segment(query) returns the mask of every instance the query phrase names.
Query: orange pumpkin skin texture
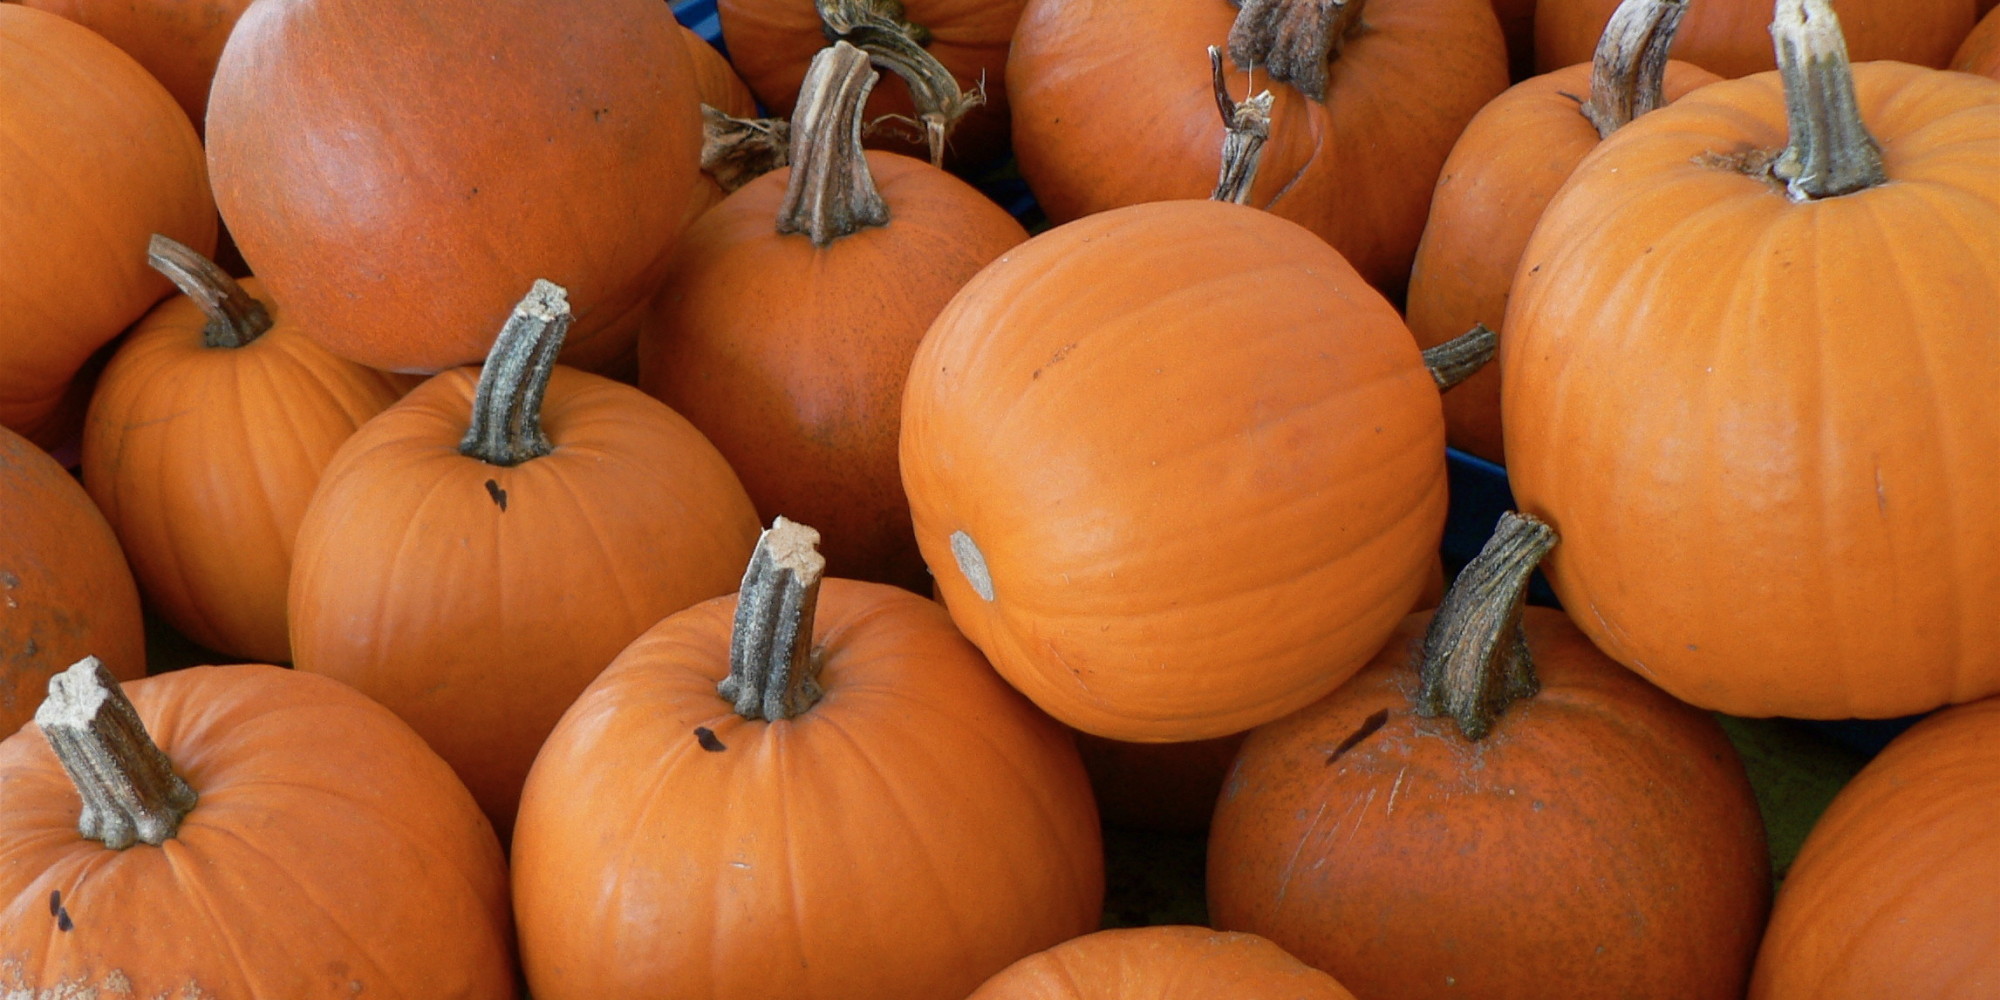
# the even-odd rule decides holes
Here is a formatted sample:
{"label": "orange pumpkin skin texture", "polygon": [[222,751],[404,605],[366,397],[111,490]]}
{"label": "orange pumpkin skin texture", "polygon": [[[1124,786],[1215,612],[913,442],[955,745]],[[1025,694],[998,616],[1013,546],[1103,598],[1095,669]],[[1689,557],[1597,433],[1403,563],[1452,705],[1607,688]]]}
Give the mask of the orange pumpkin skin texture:
{"label": "orange pumpkin skin texture", "polygon": [[[1001,682],[934,603],[897,588],[827,577],[821,586],[815,631],[823,698],[802,714],[782,722],[744,719],[716,691],[728,669],[735,597],[712,600],[664,620],[625,650],[576,702],[541,752],[524,794],[513,856],[514,895],[530,989],[539,1000],[683,997],[710,1000],[771,1000],[775,998],[957,1000],[1012,961],[1097,927],[1103,896],[1102,850],[1088,784],[1068,734]],[[704,751],[697,726],[725,750]]]}
{"label": "orange pumpkin skin texture", "polygon": [[202,128],[211,80],[223,47],[235,23],[251,0],[126,0],[120,3],[103,0],[19,0],[23,5],[43,9],[86,26],[130,55],[169,91],[199,132]]}
{"label": "orange pumpkin skin texture", "polygon": [[46,692],[49,678],[85,656],[94,654],[121,681],[144,676],[146,647],[137,587],[110,526],[67,470],[17,434],[0,427],[0,542],[0,734],[11,734],[30,721]]}
{"label": "orange pumpkin skin texture", "polygon": [[1951,69],[2000,79],[2000,16],[1989,12],[1978,23],[1959,48],[1951,64]]}
{"label": "orange pumpkin skin texture", "polygon": [[1411,709],[1418,676],[1412,661],[1432,615],[1412,615],[1365,671],[1311,708],[1252,732],[1225,787],[1209,840],[1208,901],[1217,927],[1262,934],[1365,997],[1544,998],[1556,982],[1563,996],[1582,998],[1741,998],[1769,901],[1769,875],[1762,823],[1744,769],[1718,726],[1704,713],[1678,703],[1597,653],[1557,610],[1529,607],[1523,625],[1542,691],[1507,707],[1483,741],[1466,741],[1449,718],[1420,719]]}
{"label": "orange pumpkin skin texture", "polygon": [[[1942,68],[1973,24],[1972,6],[1964,0],[1835,0],[1833,7],[1841,21],[1852,61],[1894,60]],[[1771,36],[1772,0],[1693,0],[1671,52],[1674,58],[1693,63],[1728,79],[1776,68]],[[1539,0],[1535,17],[1537,66],[1544,72],[1587,60],[1618,0]]]}
{"label": "orange pumpkin skin texture", "polygon": [[[1392,298],[1401,298],[1438,174],[1454,140],[1478,110],[1507,87],[1506,49],[1489,0],[1370,0],[1364,12],[1367,29],[1351,38],[1332,63],[1326,103],[1312,100],[1290,85],[1271,86],[1276,98],[1268,141],[1248,203],[1304,225],[1337,248],[1367,280]],[[1214,99],[1203,54],[1208,45],[1224,45],[1238,8],[1223,0],[1033,0],[1023,14],[1007,69],[1013,103],[1014,147],[1022,172],[1051,220],[1060,223],[1124,204],[1207,197],[1214,188],[1220,162]],[[1270,83],[1264,73],[1247,74],[1232,63],[1226,68],[1232,96],[1240,100]]]}
{"label": "orange pumpkin skin texture", "polygon": [[2000,484],[2000,404],[1990,391],[2000,347],[2000,83],[1902,65],[1855,66],[1860,113],[1882,147],[1887,185],[1797,204],[1779,187],[1731,168],[1726,159],[1785,147],[1788,133],[1777,73],[1707,87],[1622,129],[1587,158],[1547,208],[1524,254],[1501,345],[1506,448],[1514,496],[1564,537],[1543,569],[1580,626],[1602,650],[1685,701],[1738,715],[1826,718],[1902,716],[2000,691],[2000,521],[1990,515]]}
{"label": "orange pumpkin skin texture", "polygon": [[[39,728],[29,727],[0,744],[0,987],[13,996],[390,998],[486,1000],[516,996],[504,861],[490,825],[442,761],[389,712],[341,684],[265,665],[190,668],[124,685],[148,731],[201,798],[166,843],[115,851],[78,835],[79,796]],[[61,932],[50,909],[53,891],[74,927]]]}
{"label": "orange pumpkin skin texture", "polygon": [[[205,316],[192,299],[175,295],[136,325],[100,377],[84,430],[83,481],[113,527],[151,604],[175,628],[204,647],[259,662],[290,662],[286,599],[294,537],[322,470],[335,451],[359,426],[401,396],[408,381],[340,359],[289,325],[281,305],[264,302],[277,324],[243,348],[204,347]],[[241,281],[252,297],[262,292],[255,278]]]}
{"label": "orange pumpkin skin texture", "polygon": [[89,358],[172,290],[170,284],[146,265],[145,249],[151,233],[164,233],[205,253],[213,251],[218,226],[198,138],[171,96],[127,55],[93,32],[53,14],[0,3],[0,105],[8,109],[0,128],[0,254],[0,393],[0,424],[47,448],[72,441],[88,391],[66,398],[73,379]]}
{"label": "orange pumpkin skin texture", "polygon": [[614,368],[630,359],[640,308],[662,278],[695,185],[700,144],[699,102],[687,48],[669,8],[653,0],[599,0],[586,4],[533,0],[371,5],[309,0],[252,6],[241,19],[215,75],[207,139],[217,201],[247,264],[313,337],[340,356],[385,370],[429,372],[482,360],[522,289],[542,277],[567,287],[577,316],[563,358],[573,366]]}
{"label": "orange pumpkin skin texture", "polygon": [[[1446,507],[1442,421],[1436,388],[1399,316],[1337,253],[1299,226],[1242,205],[1189,201],[1112,209],[1039,235],[985,269],[954,298],[919,347],[904,398],[901,462],[920,547],[955,621],[1007,679],[1057,718],[1095,735],[1130,741],[1194,740],[1242,731],[1313,701],[1362,665],[1412,605],[1432,570]],[[956,534],[978,550],[993,599],[981,595],[952,546]]]}
{"label": "orange pumpkin skin texture", "polygon": [[1298,961],[1270,942],[1255,935],[1219,932],[1192,926],[1154,926],[1101,931],[1081,937],[1019,961],[983,984],[968,1000],[1216,1000],[1353,1000],[1353,995],[1331,977]]}
{"label": "orange pumpkin skin texture", "polygon": [[1750,995],[1753,1000],[1848,1000],[1900,996],[1955,1000],[1985,1000],[2000,990],[2000,905],[1991,889],[2000,882],[2000,774],[1992,749],[2000,743],[2000,700],[1988,699],[1938,712],[1898,737],[1843,788],[1810,832],[1781,889],[1759,955]]}
{"label": "orange pumpkin skin texture", "polygon": [[460,455],[478,370],[461,368],[435,376],[365,425],[334,454],[300,525],[289,592],[292,646],[296,668],[341,679],[393,709],[450,762],[506,838],[533,755],[564,710],[622,647],[667,613],[734,589],[757,532],[755,513],[727,464],[687,421],[633,388],[558,366],[543,402],[543,419],[555,452],[508,468]]}
{"label": "orange pumpkin skin texture", "polygon": [[[1576,96],[1590,93],[1591,66],[1579,64],[1526,80],[1494,99],[1467,126],[1445,163],[1432,198],[1429,219],[1417,252],[1408,295],[1408,322],[1421,348],[1442,344],[1482,323],[1504,336],[1503,318],[1520,256],[1544,208],[1575,166],[1601,141],[1597,130],[1580,112]],[[1500,415],[1500,376],[1497,363],[1488,365],[1442,397],[1450,445],[1499,464],[1505,461]],[[1720,78],[1687,63],[1670,62],[1664,90],[1669,101]]]}

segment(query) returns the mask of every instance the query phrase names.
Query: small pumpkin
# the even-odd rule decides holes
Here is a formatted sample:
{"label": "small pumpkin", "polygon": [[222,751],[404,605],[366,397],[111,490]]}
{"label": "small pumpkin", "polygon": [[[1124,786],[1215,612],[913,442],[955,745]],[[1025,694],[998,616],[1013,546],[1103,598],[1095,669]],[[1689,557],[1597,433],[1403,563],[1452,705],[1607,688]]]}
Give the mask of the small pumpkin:
{"label": "small pumpkin", "polygon": [[117,4],[98,0],[17,0],[24,5],[46,10],[88,27],[130,55],[169,91],[199,132],[203,129],[208,95],[217,61],[234,25],[251,0],[133,0]]}
{"label": "small pumpkin", "polygon": [[[1973,12],[1966,0],[1836,0],[1832,5],[1844,22],[1854,61],[1894,60],[1932,67],[1945,67],[1956,44],[1973,25]],[[1695,64],[1728,79],[1777,68],[1769,33],[1773,0],[1695,0],[1671,53],[1674,58]],[[1536,54],[1538,67],[1545,72],[1586,60],[1619,0],[1539,0],[1536,10]]]}
{"label": "small pumpkin", "polygon": [[982,985],[968,1000],[1243,1000],[1353,1000],[1353,995],[1328,975],[1298,961],[1268,940],[1249,934],[1219,932],[1192,926],[1156,926],[1105,930],[1080,937],[1018,961]]}

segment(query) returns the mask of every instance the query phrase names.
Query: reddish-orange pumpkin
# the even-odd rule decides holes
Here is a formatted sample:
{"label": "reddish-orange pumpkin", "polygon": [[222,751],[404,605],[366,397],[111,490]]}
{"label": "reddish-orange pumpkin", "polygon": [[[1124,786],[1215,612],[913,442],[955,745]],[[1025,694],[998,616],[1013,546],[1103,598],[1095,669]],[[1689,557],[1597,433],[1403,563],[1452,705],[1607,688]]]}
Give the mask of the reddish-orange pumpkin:
{"label": "reddish-orange pumpkin", "polygon": [[1255,935],[1217,932],[1203,927],[1157,926],[1099,931],[1020,960],[982,985],[968,1000],[1276,1000],[1353,1000],[1353,995],[1331,977],[1298,961],[1274,944]]}
{"label": "reddish-orange pumpkin", "polygon": [[1989,11],[1965,39],[1952,60],[1951,69],[2000,79],[2000,15]]}
{"label": "reddish-orange pumpkin", "polygon": [[254,5],[244,13],[216,70],[208,124],[208,153],[218,203],[247,263],[310,334],[339,356],[391,371],[432,371],[481,360],[523,288],[539,277],[564,285],[575,299],[576,320],[564,360],[583,367],[612,367],[630,357],[641,308],[662,277],[694,189],[700,146],[699,103],[687,46],[668,6],[658,0],[432,0],[419,4],[357,4],[331,0]]}
{"label": "reddish-orange pumpkin", "polygon": [[2000,816],[2000,699],[1988,699],[1936,713],[1894,740],[1840,791],[1810,832],[1779,893],[1759,956],[1750,994],[1751,1000],[1867,1000],[1884,997],[1923,997],[1929,1000],[1987,1000],[2000,988],[2000,894]]}
{"label": "reddish-orange pumpkin", "polygon": [[[1967,0],[1836,0],[1833,5],[1846,28],[1853,61],[1895,60],[1942,68],[1973,23],[1973,7]],[[1691,0],[1682,32],[1672,50],[1673,56],[1730,79],[1776,68],[1769,30],[1773,0]],[[1537,66],[1544,72],[1587,60],[1618,0],[1538,0],[1535,25]]]}
{"label": "reddish-orange pumpkin", "polygon": [[218,58],[233,27],[250,0],[127,0],[118,3],[101,0],[17,0],[24,5],[46,10],[88,27],[130,55],[170,92],[198,131],[202,130],[210,86]]}
{"label": "reddish-orange pumpkin", "polygon": [[0,263],[0,424],[48,448],[72,441],[88,397],[88,385],[71,385],[89,358],[171,290],[169,283],[146,265],[145,247],[152,233],[164,233],[207,254],[215,248],[217,223],[198,138],[170,94],[130,57],[92,31],[52,14],[12,4],[0,4],[0,180]]}

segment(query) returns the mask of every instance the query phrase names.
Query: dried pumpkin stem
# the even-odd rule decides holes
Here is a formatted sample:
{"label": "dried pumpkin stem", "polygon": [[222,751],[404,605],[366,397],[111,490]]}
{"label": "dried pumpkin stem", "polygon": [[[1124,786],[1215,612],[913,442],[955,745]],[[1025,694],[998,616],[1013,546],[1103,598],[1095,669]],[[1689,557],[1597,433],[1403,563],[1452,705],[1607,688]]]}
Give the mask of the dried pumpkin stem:
{"label": "dried pumpkin stem", "polygon": [[554,448],[544,432],[541,417],[542,400],[572,318],[563,287],[538,278],[525,298],[516,305],[490,351],[477,383],[469,428],[459,446],[460,453],[492,465],[510,467],[549,454]]}
{"label": "dried pumpkin stem", "polygon": [[818,663],[812,653],[812,634],[824,560],[816,548],[820,535],[815,529],[778,517],[760,536],[740,587],[730,653],[730,673],[718,686],[719,693],[743,718],[776,721],[792,718],[810,709],[823,694],[817,682]]}
{"label": "dried pumpkin stem", "polygon": [[902,4],[896,0],[814,0],[829,41],[846,41],[866,51],[875,64],[898,75],[910,90],[933,165],[942,165],[944,151],[950,132],[969,110],[984,103],[983,92],[964,90],[946,67],[924,47],[930,43],[930,31],[905,19]]}
{"label": "dried pumpkin stem", "polygon": [[1558,540],[1552,528],[1528,514],[1504,513],[1490,540],[1460,574],[1434,615],[1423,644],[1417,712],[1426,717],[1450,715],[1466,739],[1477,740],[1486,735],[1510,702],[1532,696],[1539,690],[1521,626],[1527,584],[1536,566]]}
{"label": "dried pumpkin stem", "polygon": [[140,842],[158,846],[175,835],[183,819],[196,806],[197,793],[174,771],[170,760],[156,745],[116,680],[96,657],[87,657],[50,679],[48,696],[36,712],[35,720],[80,794],[82,807],[78,822],[79,834],[118,851]]}
{"label": "dried pumpkin stem", "polygon": [[759,119],[735,117],[704,103],[702,107],[704,140],[701,155],[701,169],[715,180],[725,192],[733,192],[757,177],[788,164],[790,124],[783,119]]}
{"label": "dried pumpkin stem", "polygon": [[1220,175],[1211,200],[1244,204],[1248,202],[1261,157],[1263,147],[1270,134],[1270,115],[1274,99],[1269,89],[1254,95],[1239,104],[1232,99],[1227,90],[1220,50],[1210,45],[1208,52],[1211,65],[1213,92],[1226,129]]}
{"label": "dried pumpkin stem", "polygon": [[889,209],[873,183],[860,137],[863,108],[878,76],[865,52],[845,42],[837,42],[815,55],[803,84],[790,135],[790,179],[776,220],[779,234],[804,233],[816,247],[825,247],[837,239],[889,221]]}
{"label": "dried pumpkin stem", "polygon": [[211,348],[240,348],[254,341],[274,324],[264,305],[249,294],[226,272],[196,251],[164,235],[156,234],[151,237],[148,248],[148,263],[197,304],[208,320],[203,332],[204,346]]}
{"label": "dried pumpkin stem", "polygon": [[1828,0],[1778,0],[1772,30],[1786,101],[1790,135],[1789,144],[1770,165],[1772,176],[1785,183],[1789,194],[1796,202],[1844,195],[1887,183],[1880,147],[1861,118],[1844,37]]}
{"label": "dried pumpkin stem", "polygon": [[1593,64],[1590,95],[1581,105],[1581,112],[1603,139],[1634,119],[1665,104],[1664,85],[1669,50],[1687,9],[1688,0],[1624,0],[1612,15],[1596,49]]}
{"label": "dried pumpkin stem", "polygon": [[1422,351],[1423,362],[1430,372],[1440,392],[1447,391],[1462,383],[1490,363],[1497,352],[1497,335],[1482,323],[1476,325],[1467,333]]}
{"label": "dried pumpkin stem", "polygon": [[1236,0],[1239,10],[1228,39],[1230,57],[1241,68],[1263,67],[1276,82],[1287,83],[1316,101],[1324,101],[1329,80],[1328,64],[1339,55],[1344,43],[1365,29],[1362,18],[1365,0]]}

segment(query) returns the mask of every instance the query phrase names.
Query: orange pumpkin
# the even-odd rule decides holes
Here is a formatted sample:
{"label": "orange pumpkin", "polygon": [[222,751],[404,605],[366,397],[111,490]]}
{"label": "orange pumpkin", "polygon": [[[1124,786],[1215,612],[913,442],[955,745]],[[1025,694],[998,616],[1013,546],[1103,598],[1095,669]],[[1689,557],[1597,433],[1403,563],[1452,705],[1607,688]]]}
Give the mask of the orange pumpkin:
{"label": "orange pumpkin", "polygon": [[[1619,130],[1583,162],[1548,207],[1524,253],[1501,348],[1506,446],[1514,496],[1564,534],[1547,570],[1556,592],[1597,646],[1685,701],[1735,714],[1829,718],[1902,716],[2000,691],[2000,559],[2000,519],[1990,515],[2000,488],[2000,401],[1990,387],[2000,361],[2000,82],[1885,62],[1847,67],[1825,0],[1783,0],[1777,31],[1797,60],[1791,86],[1773,73],[1706,87]],[[1828,125],[1787,136],[1787,100],[1799,105],[1791,120]]]}
{"label": "orange pumpkin", "polygon": [[1951,69],[2000,79],[2000,15],[1988,12],[1964,40],[1952,61]]}
{"label": "orange pumpkin", "polygon": [[198,138],[172,97],[129,56],[90,30],[52,14],[12,4],[0,4],[0,151],[0,265],[7,277],[0,284],[0,424],[47,448],[73,440],[90,388],[71,384],[90,358],[172,289],[166,280],[145,265],[145,248],[151,233],[164,233],[207,254],[215,248],[217,223]]}
{"label": "orange pumpkin", "polygon": [[342,684],[264,665],[200,667],[119,685],[91,658],[55,678],[34,726],[0,742],[0,987],[9,997],[392,997],[486,1000],[516,996],[504,861],[491,828],[445,764],[390,713]]}
{"label": "orange pumpkin", "polygon": [[299,526],[288,602],[295,666],[348,682],[402,715],[455,768],[506,839],[529,764],[565,708],[623,647],[663,615],[732,589],[758,530],[754,510],[724,460],[687,421],[638,390],[552,363],[569,315],[560,288],[539,282],[502,333],[484,369],[457,369],[432,378],[363,426],[331,458]]}
{"label": "orange pumpkin", "polygon": [[209,90],[215,67],[233,26],[251,0],[130,0],[120,3],[97,0],[17,0],[24,5],[43,9],[88,27],[130,55],[168,90],[200,133],[203,126]]}
{"label": "orange pumpkin", "polygon": [[1253,935],[1215,932],[1203,927],[1155,926],[1097,931],[1020,960],[982,985],[968,1000],[1302,1000],[1353,1000],[1353,995],[1331,977],[1298,961],[1271,942]]}
{"label": "orange pumpkin", "polygon": [[1103,855],[1087,782],[1068,734],[1001,682],[935,604],[902,589],[820,576],[815,531],[780,520],[759,544],[738,596],[719,598],[664,619],[625,650],[580,697],[542,749],[524,794],[513,854],[514,896],[528,983],[538,1000],[659,997],[664,982],[677,994],[723,1000],[960,1000],[983,980],[1021,957],[1095,928],[1103,905]]}
{"label": "orange pumpkin", "polygon": [[[1933,67],[1945,67],[1956,45],[1973,25],[1973,9],[1967,0],[1834,0],[1833,6],[1844,23],[1854,61],[1895,60]],[[1776,68],[1769,32],[1773,0],[1691,0],[1684,27],[1672,50],[1672,56],[1730,79]],[[1586,60],[1619,0],[1538,0],[1535,23],[1537,64],[1544,72]]]}

